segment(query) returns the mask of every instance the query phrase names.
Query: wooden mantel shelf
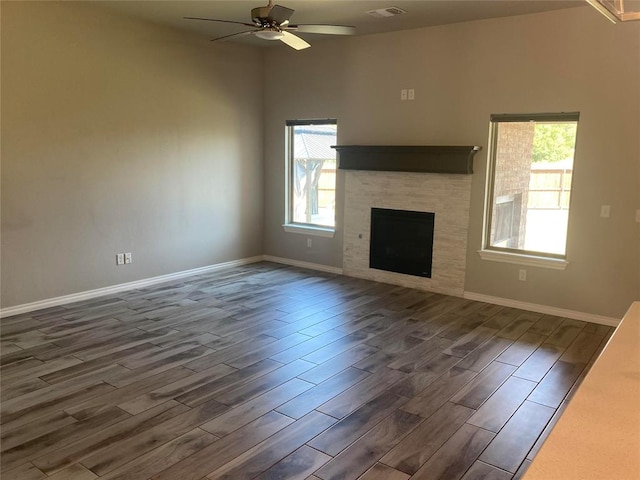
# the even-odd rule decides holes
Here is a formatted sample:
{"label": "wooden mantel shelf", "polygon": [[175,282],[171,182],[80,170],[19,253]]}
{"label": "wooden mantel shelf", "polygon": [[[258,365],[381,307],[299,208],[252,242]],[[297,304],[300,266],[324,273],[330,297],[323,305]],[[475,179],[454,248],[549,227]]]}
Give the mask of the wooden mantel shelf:
{"label": "wooden mantel shelf", "polygon": [[349,170],[391,171],[456,174],[473,174],[473,156],[482,148],[478,146],[402,146],[358,145],[338,145],[333,147],[338,151],[338,169]]}

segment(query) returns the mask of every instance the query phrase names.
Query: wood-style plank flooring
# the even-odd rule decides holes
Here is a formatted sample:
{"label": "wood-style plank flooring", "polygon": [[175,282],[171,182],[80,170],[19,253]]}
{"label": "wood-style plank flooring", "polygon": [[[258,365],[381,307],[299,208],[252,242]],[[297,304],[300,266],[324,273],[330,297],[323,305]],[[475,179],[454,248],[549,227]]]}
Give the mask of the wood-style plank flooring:
{"label": "wood-style plank flooring", "polygon": [[613,331],[608,327],[383,284],[261,262],[157,286],[3,319],[1,325],[1,463],[3,479],[195,480],[224,478],[237,479],[503,479],[520,478],[575,388]]}

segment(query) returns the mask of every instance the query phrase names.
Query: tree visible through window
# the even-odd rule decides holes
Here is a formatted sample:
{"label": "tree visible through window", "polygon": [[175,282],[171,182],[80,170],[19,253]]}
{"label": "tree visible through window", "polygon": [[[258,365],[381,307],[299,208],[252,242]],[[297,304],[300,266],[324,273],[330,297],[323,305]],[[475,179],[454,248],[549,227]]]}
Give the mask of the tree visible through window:
{"label": "tree visible through window", "polygon": [[337,124],[335,120],[287,121],[287,126],[289,177],[289,203],[288,222],[323,227],[335,227],[335,220],[336,151],[330,147],[337,144]]}
{"label": "tree visible through window", "polygon": [[557,114],[505,115],[491,115],[491,144],[485,241],[485,249],[560,258],[565,258],[572,177],[578,119],[579,113]]}

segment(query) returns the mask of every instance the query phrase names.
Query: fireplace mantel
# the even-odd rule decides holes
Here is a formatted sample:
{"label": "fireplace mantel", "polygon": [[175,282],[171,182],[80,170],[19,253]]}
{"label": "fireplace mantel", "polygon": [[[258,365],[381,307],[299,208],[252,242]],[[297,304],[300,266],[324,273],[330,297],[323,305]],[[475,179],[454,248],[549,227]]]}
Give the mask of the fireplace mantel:
{"label": "fireplace mantel", "polygon": [[332,147],[338,151],[338,168],[345,170],[389,171],[435,173],[456,174],[473,174],[473,156],[482,148],[478,146],[399,146],[377,145],[338,145]]}

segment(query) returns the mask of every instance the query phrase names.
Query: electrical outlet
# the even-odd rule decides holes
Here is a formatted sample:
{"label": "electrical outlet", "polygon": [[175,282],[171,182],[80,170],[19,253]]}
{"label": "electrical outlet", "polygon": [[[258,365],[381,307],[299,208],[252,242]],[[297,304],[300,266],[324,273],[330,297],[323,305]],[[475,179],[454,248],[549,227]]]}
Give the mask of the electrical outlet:
{"label": "electrical outlet", "polygon": [[408,96],[407,89],[402,89],[401,92],[401,101],[406,101]]}
{"label": "electrical outlet", "polygon": [[609,218],[610,216],[610,206],[608,205],[602,205],[601,207],[601,211],[600,216],[603,218]]}
{"label": "electrical outlet", "polygon": [[520,281],[526,281],[527,277],[527,271],[524,269],[520,269],[519,271],[519,275],[518,277]]}
{"label": "electrical outlet", "polygon": [[116,254],[116,265],[122,265],[125,263],[124,254],[120,253],[118,254]]}
{"label": "electrical outlet", "polygon": [[132,253],[128,252],[130,253],[124,253],[124,263],[127,264],[131,264],[132,262]]}
{"label": "electrical outlet", "polygon": [[311,238],[307,238],[307,247],[310,248],[312,247],[312,240]]}
{"label": "electrical outlet", "polygon": [[408,89],[408,100],[415,100],[415,89]]}

